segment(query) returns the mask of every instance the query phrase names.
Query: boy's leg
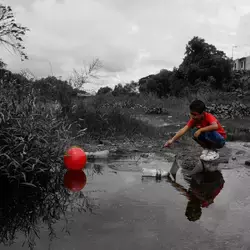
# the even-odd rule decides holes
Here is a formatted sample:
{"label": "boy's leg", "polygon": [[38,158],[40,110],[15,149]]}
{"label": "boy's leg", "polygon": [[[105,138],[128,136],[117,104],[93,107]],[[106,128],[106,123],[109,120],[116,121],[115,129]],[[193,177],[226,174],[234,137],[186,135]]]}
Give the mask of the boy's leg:
{"label": "boy's leg", "polygon": [[205,140],[209,143],[210,143],[212,149],[218,149],[222,148],[225,144],[225,142],[226,142],[224,137],[220,135],[217,131],[210,131],[212,132],[208,132],[204,133]]}
{"label": "boy's leg", "polygon": [[206,141],[210,143],[211,147],[211,149],[205,157],[203,157],[204,159],[202,160],[211,161],[209,160],[214,160],[219,158],[219,153],[218,155],[217,149],[218,149],[222,148],[225,144],[225,140],[223,136],[222,136],[216,131],[210,131],[212,132],[208,132],[204,133],[204,134]]}
{"label": "boy's leg", "polygon": [[192,130],[192,138],[204,148],[213,149],[217,149],[222,148],[225,144],[225,139],[216,131],[207,132],[200,134],[201,135],[197,138],[194,137],[194,133],[199,129],[196,128]]}
{"label": "boy's leg", "polygon": [[206,140],[205,134],[203,133],[197,138],[194,137],[194,133],[199,129],[195,128],[192,131],[192,136],[193,140],[194,140],[204,149],[211,149],[212,147],[211,143],[210,142]]}
{"label": "boy's leg", "polygon": [[225,140],[217,131],[205,132],[203,133],[197,138],[194,137],[194,133],[198,130],[196,128],[192,130],[193,139],[200,145],[202,146],[204,150],[203,151],[201,157],[202,160],[214,160],[219,158],[219,153],[215,150],[221,148],[225,145]]}

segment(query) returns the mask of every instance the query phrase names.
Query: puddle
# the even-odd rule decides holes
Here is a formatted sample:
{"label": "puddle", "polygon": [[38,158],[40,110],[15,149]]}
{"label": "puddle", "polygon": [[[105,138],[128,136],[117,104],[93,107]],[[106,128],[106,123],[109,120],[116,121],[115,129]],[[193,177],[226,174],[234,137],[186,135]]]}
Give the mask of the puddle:
{"label": "puddle", "polygon": [[[250,229],[249,221],[250,217],[250,187],[249,182],[250,170],[241,165],[231,169],[224,169],[210,173],[196,175],[192,180],[184,178],[182,171],[178,171],[175,184],[166,179],[157,182],[154,178],[142,179],[141,168],[170,170],[172,164],[158,156],[152,154],[146,157],[136,156],[112,161],[88,163],[84,171],[86,178],[81,191],[77,192],[70,192],[63,185],[64,172],[44,177],[45,183],[41,182],[42,192],[30,187],[14,188],[1,181],[0,229],[1,249],[8,250],[33,249],[41,250],[52,249],[62,250],[101,249],[171,249],[249,249],[250,245],[249,235]],[[71,185],[77,185],[76,180],[72,180]],[[23,241],[29,239],[22,249]]]}

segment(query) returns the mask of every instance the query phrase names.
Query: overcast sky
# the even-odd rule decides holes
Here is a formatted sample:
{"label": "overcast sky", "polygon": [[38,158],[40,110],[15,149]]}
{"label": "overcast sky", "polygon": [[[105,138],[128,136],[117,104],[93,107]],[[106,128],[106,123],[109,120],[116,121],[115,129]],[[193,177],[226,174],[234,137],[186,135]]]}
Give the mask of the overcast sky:
{"label": "overcast sky", "polygon": [[1,56],[8,65],[10,69],[18,71],[27,68],[38,77],[50,75],[68,77],[74,68],[78,69],[95,58],[99,58],[103,62],[102,76],[99,80],[87,85],[87,89],[97,89],[104,84],[112,87],[119,82],[129,82],[159,71],[164,68],[171,69],[175,66],[179,67],[184,55],[185,45],[194,36],[199,36],[203,38],[225,52],[228,56],[232,57],[232,44],[239,45],[234,50],[234,57],[250,55],[250,0],[244,0],[139,0],[6,0],[2,2],[11,6],[14,10],[17,22],[22,24],[30,29],[25,39],[25,44],[30,61],[21,62],[19,58],[0,47]]}

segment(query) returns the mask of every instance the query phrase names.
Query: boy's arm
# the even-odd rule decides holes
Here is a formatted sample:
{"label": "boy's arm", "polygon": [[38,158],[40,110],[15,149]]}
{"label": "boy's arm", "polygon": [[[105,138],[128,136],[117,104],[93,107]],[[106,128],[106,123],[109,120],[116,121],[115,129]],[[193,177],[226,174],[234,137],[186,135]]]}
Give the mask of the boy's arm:
{"label": "boy's arm", "polygon": [[185,126],[176,133],[175,135],[172,139],[173,142],[177,140],[190,130],[190,127],[186,125],[187,126]]}
{"label": "boy's arm", "polygon": [[217,122],[214,122],[210,125],[199,129],[201,133],[202,132],[208,132],[213,131],[218,129],[218,125]]}
{"label": "boy's arm", "polygon": [[183,194],[183,195],[188,196],[188,190],[181,185],[174,181],[169,177],[168,180],[175,189]]}
{"label": "boy's arm", "polygon": [[207,112],[206,118],[210,125],[200,129],[200,132],[208,132],[213,131],[218,129],[218,125],[217,120],[212,114],[208,113]]}

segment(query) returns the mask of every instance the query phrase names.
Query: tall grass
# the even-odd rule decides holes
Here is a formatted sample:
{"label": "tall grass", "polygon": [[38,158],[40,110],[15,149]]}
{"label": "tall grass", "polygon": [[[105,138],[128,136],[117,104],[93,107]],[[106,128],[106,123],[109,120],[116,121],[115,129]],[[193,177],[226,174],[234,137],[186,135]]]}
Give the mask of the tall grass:
{"label": "tall grass", "polygon": [[98,205],[91,197],[80,192],[76,193],[72,193],[63,186],[64,171],[62,167],[61,169],[55,172],[44,172],[36,173],[34,180],[36,187],[23,185],[19,185],[17,182],[10,182],[8,177],[4,175],[0,175],[0,243],[7,246],[13,244],[18,234],[22,233],[25,237],[25,241],[23,243],[31,250],[35,249],[37,239],[39,239],[41,225],[47,228],[49,240],[51,244],[56,235],[55,224],[60,220],[64,226],[61,228],[65,233],[69,233],[68,223],[70,219],[68,212],[69,210],[72,214],[75,212],[89,212],[91,213],[98,209]]}
{"label": "tall grass", "polygon": [[[5,81],[5,79],[1,79],[0,84],[0,174],[8,176],[11,181],[17,180],[20,184],[27,185],[32,184],[35,176],[41,172],[53,170],[62,165],[63,155],[67,147],[71,145],[76,139],[71,137],[71,128],[72,124],[60,117],[58,111],[47,105],[38,101],[35,91],[29,83],[24,86],[19,86],[13,81]],[[78,136],[82,136],[79,131]]]}
{"label": "tall grass", "polygon": [[[95,137],[106,137],[110,136],[123,135],[127,137],[133,137],[138,135],[147,136],[162,136],[164,133],[164,129],[156,128],[146,124],[141,119],[141,115],[147,115],[146,111],[152,108],[159,107],[167,111],[167,115],[172,117],[171,119],[176,122],[185,122],[189,117],[189,104],[196,98],[204,101],[208,106],[212,104],[228,104],[235,100],[235,93],[230,93],[218,91],[200,91],[196,93],[187,92],[187,96],[180,98],[174,97],[162,98],[158,98],[154,95],[147,95],[139,94],[135,96],[127,95],[113,96],[112,94],[100,95],[95,96],[78,103],[76,110],[72,117],[74,121],[81,119],[81,127],[87,127],[88,133]],[[153,115],[151,119],[155,119]]]}
{"label": "tall grass", "polygon": [[77,142],[79,138],[84,136],[84,132],[80,130],[76,131],[75,136],[72,135],[72,126],[78,126],[76,122],[72,123],[62,115],[62,110],[56,108],[46,102],[42,102],[38,94],[31,83],[27,83],[20,86],[13,80],[2,78],[0,81],[0,242],[4,244],[8,245],[14,242],[17,233],[21,231],[26,237],[29,248],[33,249],[35,245],[35,238],[39,236],[39,225],[43,222],[48,228],[49,232],[49,236],[53,238],[56,235],[52,225],[63,216],[67,222],[65,213],[69,209],[91,210],[93,207],[90,203],[88,198],[79,193],[78,197],[72,196],[68,190],[63,186],[63,177],[65,170],[63,163],[63,156],[66,149]]}
{"label": "tall grass", "polygon": [[91,104],[86,105],[86,103],[78,104],[76,111],[69,116],[72,121],[78,121],[81,127],[87,128],[86,133],[93,138],[102,138],[113,137],[121,136],[125,138],[130,138],[138,136],[155,136],[159,135],[159,131],[155,128],[144,123],[133,116],[133,112],[129,109],[124,108],[120,108],[116,106],[104,107],[102,103],[100,103],[100,106],[90,105]]}

